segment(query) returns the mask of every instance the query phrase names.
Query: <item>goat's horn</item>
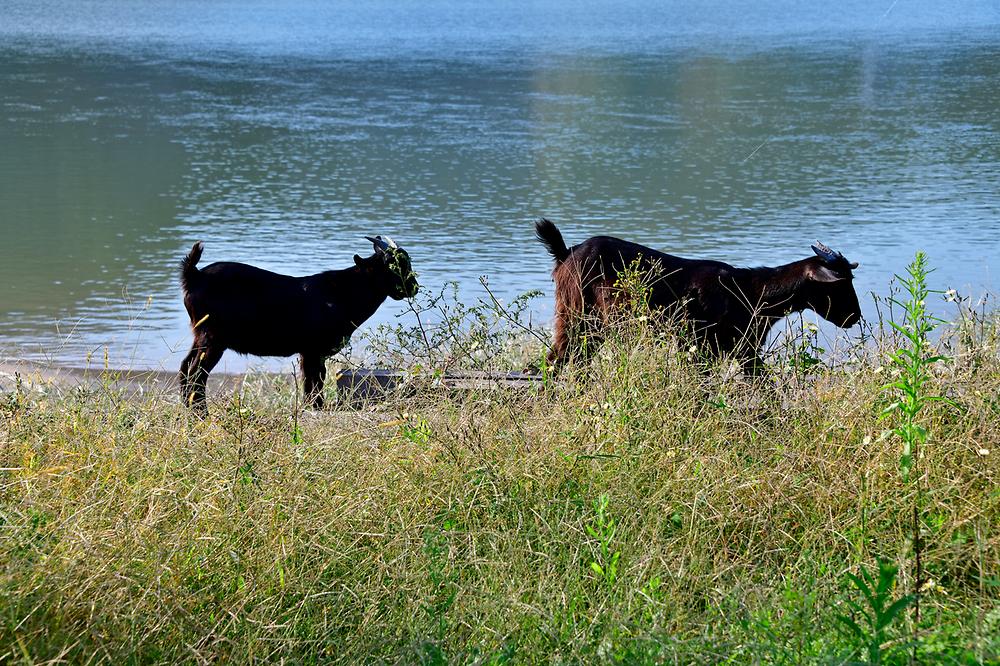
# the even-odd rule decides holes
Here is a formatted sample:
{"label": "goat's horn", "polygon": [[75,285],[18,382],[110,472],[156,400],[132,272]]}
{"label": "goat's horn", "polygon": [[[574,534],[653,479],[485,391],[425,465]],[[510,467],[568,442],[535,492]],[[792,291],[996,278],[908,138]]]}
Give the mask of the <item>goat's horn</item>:
{"label": "goat's horn", "polygon": [[815,254],[825,261],[832,262],[842,257],[842,253],[834,251],[822,243],[818,241],[810,247],[815,253]]}
{"label": "goat's horn", "polygon": [[365,239],[373,243],[376,248],[382,251],[384,251],[391,246],[383,240],[381,236],[371,237],[365,236]]}

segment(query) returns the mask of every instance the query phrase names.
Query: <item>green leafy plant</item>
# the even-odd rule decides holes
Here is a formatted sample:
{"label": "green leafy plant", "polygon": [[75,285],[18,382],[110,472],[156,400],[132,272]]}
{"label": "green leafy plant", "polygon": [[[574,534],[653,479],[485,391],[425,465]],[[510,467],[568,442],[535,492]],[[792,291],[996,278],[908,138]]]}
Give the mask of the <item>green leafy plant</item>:
{"label": "green leafy plant", "polygon": [[400,432],[406,439],[416,444],[424,445],[428,443],[432,432],[429,423],[423,416],[408,417],[405,422],[400,426]]}
{"label": "green leafy plant", "polygon": [[661,277],[662,271],[658,264],[651,269],[644,268],[641,259],[637,258],[620,271],[615,283],[615,289],[621,292],[620,303],[625,306],[626,313],[638,321],[645,321],[651,310],[650,300],[652,293],[652,285]]}
{"label": "green leafy plant", "polygon": [[912,594],[893,599],[898,567],[880,560],[877,579],[861,565],[858,575],[848,572],[847,581],[861,597],[860,601],[849,599],[845,600],[852,612],[838,616],[849,638],[855,645],[854,655],[863,651],[868,659],[865,663],[874,665],[883,663],[885,657],[902,646],[898,645],[888,649],[884,647],[894,622],[903,610],[916,601],[916,596]]}
{"label": "green leafy plant", "polygon": [[918,252],[907,268],[907,276],[897,276],[908,297],[904,302],[893,296],[890,303],[903,309],[904,323],[890,322],[892,328],[902,336],[905,345],[890,353],[890,358],[899,376],[881,389],[896,398],[884,411],[883,416],[899,415],[899,422],[893,430],[903,443],[899,461],[903,481],[915,483],[912,508],[912,544],[914,559],[913,628],[917,630],[920,618],[920,594],[923,583],[922,542],[920,534],[924,502],[923,489],[916,469],[919,453],[928,438],[928,429],[918,421],[918,416],[927,403],[944,399],[928,394],[927,386],[932,377],[931,369],[934,364],[949,359],[934,352],[929,336],[942,321],[927,312],[927,299],[932,292],[927,285],[927,258],[923,252]]}
{"label": "green leafy plant", "polygon": [[609,500],[607,494],[602,494],[593,504],[595,514],[591,524],[586,527],[587,533],[599,543],[599,560],[590,561],[590,567],[604,582],[609,588],[614,586],[617,576],[617,572],[621,551],[612,551],[612,545],[617,529],[617,524],[615,519],[607,514]]}
{"label": "green leafy plant", "polygon": [[512,364],[523,367],[534,360],[536,346],[546,346],[547,333],[531,321],[529,307],[533,300],[542,294],[538,291],[530,291],[516,296],[505,303],[493,294],[485,277],[479,280],[485,296],[472,305],[459,300],[459,284],[451,281],[442,286],[436,294],[423,289],[413,298],[407,299],[407,312],[414,324],[382,324],[364,334],[368,354],[378,367],[415,367],[425,370],[447,370],[453,368],[487,370]]}
{"label": "green leafy plant", "polygon": [[804,321],[800,314],[799,318],[800,328],[794,332],[790,331],[786,336],[782,355],[785,367],[796,375],[804,376],[822,366],[822,356],[828,351],[819,344],[819,327],[814,323]]}
{"label": "green leafy plant", "polygon": [[926,395],[926,386],[931,377],[930,369],[934,363],[948,358],[934,353],[928,336],[942,320],[928,314],[926,303],[928,296],[933,292],[927,287],[926,280],[928,272],[926,254],[918,252],[914,260],[908,267],[906,277],[897,276],[909,296],[907,300],[890,299],[893,304],[904,309],[904,324],[889,323],[904,338],[906,345],[890,353],[891,362],[899,371],[898,378],[882,388],[896,398],[885,410],[885,414],[900,414],[901,420],[894,430],[904,444],[900,458],[900,469],[904,480],[909,480],[914,471],[918,447],[925,442],[928,434],[926,428],[918,423],[917,416],[926,403],[940,398]]}
{"label": "green leafy plant", "polygon": [[458,588],[454,576],[450,575],[447,570],[449,551],[449,544],[446,525],[441,529],[431,528],[425,531],[423,550],[428,562],[428,580],[431,591],[429,601],[421,605],[431,624],[432,638],[423,642],[421,649],[423,663],[438,664],[449,663],[443,644],[449,630],[448,613],[454,603],[458,593]]}

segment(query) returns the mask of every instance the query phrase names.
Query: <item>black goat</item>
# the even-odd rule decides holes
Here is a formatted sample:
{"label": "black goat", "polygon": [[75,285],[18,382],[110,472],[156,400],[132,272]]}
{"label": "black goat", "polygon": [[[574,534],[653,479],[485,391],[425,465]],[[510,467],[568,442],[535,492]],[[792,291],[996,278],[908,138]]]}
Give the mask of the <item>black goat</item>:
{"label": "black goat", "polygon": [[606,323],[612,307],[622,296],[616,285],[620,273],[631,266],[653,277],[649,290],[649,306],[678,312],[690,325],[701,348],[714,356],[733,354],[748,373],[757,374],[764,366],[758,353],[775,321],[790,313],[810,309],[841,328],[850,328],[862,318],[851,271],[858,266],[819,242],[811,247],[817,256],[776,267],[737,268],[719,261],[687,259],[666,254],[638,244],[607,236],[595,236],[569,249],[555,224],[543,218],[535,226],[537,238],[545,245],[557,264],[552,274],[556,285],[556,316],[554,344],[547,360],[555,366],[567,361],[580,333],[597,334],[600,326]]}
{"label": "black goat", "polygon": [[326,371],[325,360],[345,346],[356,329],[374,313],[388,296],[396,300],[414,296],[419,289],[408,254],[391,241],[379,237],[365,238],[373,243],[375,254],[367,258],[354,255],[354,266],[303,277],[286,276],[241,263],[218,262],[199,270],[196,266],[202,254],[204,244],[197,242],[181,264],[181,284],[194,335],[193,347],[181,364],[179,378],[183,400],[201,414],[207,414],[206,385],[208,376],[227,348],[242,354],[266,356],[290,356],[299,353],[305,400],[317,409],[323,407],[322,390]]}

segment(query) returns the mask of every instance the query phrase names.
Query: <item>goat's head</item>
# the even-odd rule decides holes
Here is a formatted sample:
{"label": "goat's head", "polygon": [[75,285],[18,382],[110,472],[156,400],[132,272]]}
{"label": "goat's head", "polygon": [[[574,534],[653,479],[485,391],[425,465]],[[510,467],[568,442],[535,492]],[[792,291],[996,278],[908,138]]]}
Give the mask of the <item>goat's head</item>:
{"label": "goat's head", "polygon": [[808,285],[806,292],[806,305],[827,320],[842,328],[851,328],[862,318],[858,297],[853,284],[853,270],[860,265],[856,262],[850,262],[839,252],[834,251],[818,241],[812,248],[817,256],[806,261],[806,278]]}
{"label": "goat's head", "polygon": [[384,239],[380,236],[365,238],[373,244],[375,255],[366,261],[355,255],[355,261],[360,267],[367,262],[374,268],[374,272],[381,278],[389,296],[395,300],[400,300],[415,296],[419,288],[409,255],[406,251],[396,245],[394,241],[388,237]]}

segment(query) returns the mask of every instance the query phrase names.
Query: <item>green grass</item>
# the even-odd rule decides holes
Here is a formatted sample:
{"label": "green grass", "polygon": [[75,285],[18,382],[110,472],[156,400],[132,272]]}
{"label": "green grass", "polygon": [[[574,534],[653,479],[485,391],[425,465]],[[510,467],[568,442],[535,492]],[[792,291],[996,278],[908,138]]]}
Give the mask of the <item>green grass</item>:
{"label": "green grass", "polygon": [[[857,638],[844,617],[863,627],[858,580],[878,581],[879,561],[899,567],[879,602],[887,607],[910,591],[913,485],[899,475],[900,445],[882,416],[893,371],[886,350],[899,348],[888,329],[866,347],[844,351],[837,366],[775,362],[773,379],[755,385],[691,367],[686,346],[631,321],[610,337],[591,362],[570,368],[536,390],[450,393],[429,385],[363,410],[295,413],[289,389],[263,378],[237,395],[215,396],[207,422],[190,418],[173,394],[131,397],[105,386],[16,391],[0,399],[0,662],[145,663],[223,661],[446,663],[838,663],[868,660],[872,637]],[[931,364],[925,389],[953,401],[924,403],[919,421],[931,434],[920,446],[923,584],[919,627],[903,608],[877,631],[882,663],[908,663],[914,639],[919,663],[1000,664],[1000,378],[995,319],[987,316],[943,339],[952,362]]]}

